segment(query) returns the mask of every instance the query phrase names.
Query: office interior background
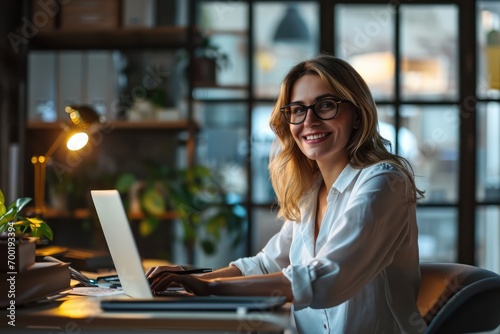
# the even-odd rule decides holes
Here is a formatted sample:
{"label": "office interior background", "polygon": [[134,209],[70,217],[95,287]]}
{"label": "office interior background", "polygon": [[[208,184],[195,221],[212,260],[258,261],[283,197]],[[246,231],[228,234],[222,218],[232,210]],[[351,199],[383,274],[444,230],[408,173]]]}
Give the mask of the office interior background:
{"label": "office interior background", "polygon": [[[237,232],[223,227],[216,254],[209,255],[196,246],[196,261],[222,266],[232,259],[257,252],[282,224],[275,217],[274,195],[267,174],[268,155],[274,136],[267,123],[282,77],[294,63],[325,51],[347,60],[360,72],[370,86],[378,107],[380,132],[392,142],[392,150],[408,159],[414,167],[417,185],[427,193],[417,206],[421,261],[464,262],[500,272],[500,2],[487,0],[397,1],[257,1],[109,0],[105,1],[75,0],[71,1],[2,1],[0,116],[0,186],[8,199],[33,195],[33,168],[29,157],[47,150],[60,131],[65,105],[91,105],[107,124],[84,153],[70,153],[60,147],[47,168],[46,201],[50,209],[44,217],[54,230],[54,243],[71,247],[98,248],[104,244],[88,193],[91,188],[114,188],[123,175],[134,175],[137,194],[165,166],[174,170],[201,164],[215,172],[216,184],[242,221]],[[145,225],[140,210],[129,217],[142,255],[180,262],[188,260],[180,240],[184,229],[174,214],[160,213],[155,224]],[[204,55],[216,59],[216,68],[206,70],[194,60]],[[127,208],[132,210],[134,193],[126,193]],[[234,232],[241,236],[233,246]],[[202,236],[209,227],[196,231]]]}

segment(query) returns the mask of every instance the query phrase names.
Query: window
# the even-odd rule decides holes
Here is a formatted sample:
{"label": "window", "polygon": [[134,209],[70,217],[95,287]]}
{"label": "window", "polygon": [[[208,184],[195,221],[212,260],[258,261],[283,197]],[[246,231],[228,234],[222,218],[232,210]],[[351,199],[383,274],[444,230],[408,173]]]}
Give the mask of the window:
{"label": "window", "polygon": [[499,133],[500,119],[500,3],[496,1],[477,1],[477,28],[476,32],[477,46],[477,56],[476,89],[478,101],[477,106],[477,115],[476,166],[477,172],[476,181],[476,200],[479,205],[476,215],[476,259],[479,265],[500,273],[500,218],[499,214],[500,194],[500,137]]}
{"label": "window", "polygon": [[458,8],[454,5],[400,5],[398,9],[390,3],[370,4],[341,4],[334,6],[335,28],[334,45],[335,53],[350,62],[364,77],[371,89],[380,110],[379,128],[383,136],[392,142],[393,150],[409,160],[415,170],[417,186],[426,191],[426,198],[420,202],[418,212],[419,236],[422,261],[453,261],[457,259],[458,226],[456,206],[458,202],[459,110],[457,106],[458,90]]}
{"label": "window", "polygon": [[[231,75],[223,68],[216,89],[200,89],[197,94],[202,104],[214,103],[213,107],[203,106],[204,113],[228,109],[238,113],[245,131],[238,132],[240,142],[238,154],[244,153],[247,161],[239,160],[242,172],[249,182],[246,197],[250,227],[250,254],[261,248],[261,238],[267,239],[276,230],[274,214],[270,210],[274,195],[267,179],[267,156],[273,135],[268,129],[268,118],[283,75],[296,62],[322,51],[331,52],[349,61],[363,76],[371,88],[379,110],[379,127],[384,137],[392,141],[392,150],[408,159],[415,169],[417,185],[426,191],[426,197],[417,205],[422,261],[456,261],[480,264],[499,272],[500,223],[498,217],[500,202],[500,157],[498,128],[500,120],[500,38],[500,4],[496,1],[485,0],[472,2],[465,0],[434,2],[430,3],[418,0],[403,3],[372,0],[354,4],[348,1],[207,1],[199,1],[204,23],[204,27],[220,45],[238,59]],[[295,37],[277,34],[283,24]],[[287,23],[291,15],[298,23]],[[214,121],[219,122],[218,116],[213,116]]]}

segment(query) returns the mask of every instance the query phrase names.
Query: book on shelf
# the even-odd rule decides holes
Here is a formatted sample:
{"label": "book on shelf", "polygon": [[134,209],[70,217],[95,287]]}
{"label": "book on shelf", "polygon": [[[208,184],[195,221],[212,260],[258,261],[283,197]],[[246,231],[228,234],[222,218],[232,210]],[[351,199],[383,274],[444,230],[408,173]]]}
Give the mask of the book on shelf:
{"label": "book on shelf", "polygon": [[58,257],[61,261],[70,263],[73,268],[83,271],[96,272],[103,269],[114,269],[114,264],[110,254],[107,251],[101,250],[70,249],[69,249]]}
{"label": "book on shelf", "polygon": [[55,295],[62,291],[70,288],[71,277],[70,277],[69,264],[65,263],[45,262],[37,262],[22,272],[4,272],[0,273],[0,308],[6,308],[20,306],[36,302],[49,296]]}

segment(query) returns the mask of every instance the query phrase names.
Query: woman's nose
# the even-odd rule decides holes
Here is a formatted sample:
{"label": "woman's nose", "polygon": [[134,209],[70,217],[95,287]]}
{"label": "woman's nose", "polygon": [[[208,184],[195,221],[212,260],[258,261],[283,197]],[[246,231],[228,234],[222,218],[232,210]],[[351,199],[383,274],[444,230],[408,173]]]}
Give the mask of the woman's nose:
{"label": "woman's nose", "polygon": [[312,126],[318,124],[321,120],[317,117],[312,108],[309,108],[307,111],[306,117],[304,121],[304,125],[307,127]]}

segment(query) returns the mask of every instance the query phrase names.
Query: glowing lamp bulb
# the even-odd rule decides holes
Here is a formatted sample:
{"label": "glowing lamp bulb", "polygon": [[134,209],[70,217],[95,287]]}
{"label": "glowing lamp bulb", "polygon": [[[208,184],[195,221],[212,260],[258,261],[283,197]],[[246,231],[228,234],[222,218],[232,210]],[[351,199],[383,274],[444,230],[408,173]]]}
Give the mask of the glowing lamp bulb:
{"label": "glowing lamp bulb", "polygon": [[87,134],[83,132],[80,132],[75,134],[68,140],[67,144],[67,148],[72,151],[76,151],[79,150],[85,146],[88,142],[89,138]]}

